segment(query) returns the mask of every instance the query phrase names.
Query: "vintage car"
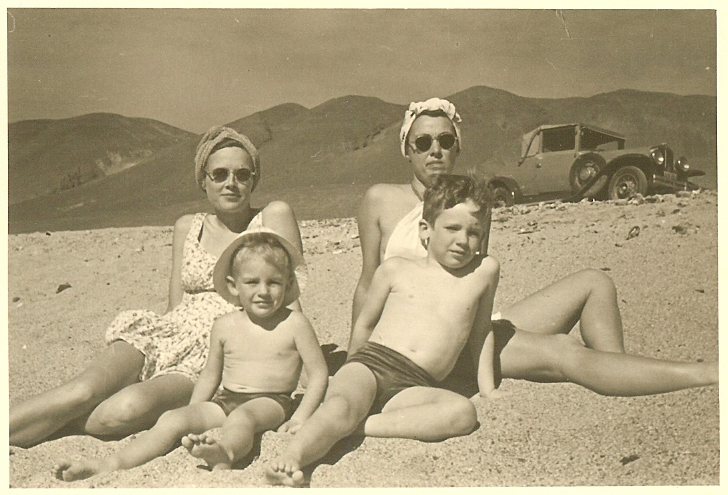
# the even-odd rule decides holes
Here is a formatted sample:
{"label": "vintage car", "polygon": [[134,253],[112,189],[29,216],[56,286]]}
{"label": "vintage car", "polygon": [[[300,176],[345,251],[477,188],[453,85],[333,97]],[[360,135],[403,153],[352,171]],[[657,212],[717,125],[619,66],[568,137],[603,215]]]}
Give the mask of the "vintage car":
{"label": "vintage car", "polygon": [[672,148],[665,144],[625,149],[625,138],[617,133],[594,126],[577,123],[556,125],[542,125],[523,136],[521,157],[518,163],[502,175],[495,175],[490,181],[496,206],[510,206],[514,204],[539,200],[562,199],[577,201],[584,198],[605,199],[619,199],[632,197],[637,194],[645,195],[683,190],[695,190],[700,187],[689,181],[690,177],[704,175],[703,171],[691,169],[685,157],[675,158]]}

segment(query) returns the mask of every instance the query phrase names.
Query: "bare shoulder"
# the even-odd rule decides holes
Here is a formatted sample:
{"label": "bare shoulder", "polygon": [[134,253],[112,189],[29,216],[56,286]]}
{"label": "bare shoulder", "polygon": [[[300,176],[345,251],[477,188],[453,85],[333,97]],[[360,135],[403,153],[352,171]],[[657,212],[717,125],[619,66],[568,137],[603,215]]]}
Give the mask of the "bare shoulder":
{"label": "bare shoulder", "polygon": [[220,316],[216,319],[213,325],[213,331],[219,333],[224,333],[233,329],[238,329],[246,323],[246,319],[242,311],[233,311],[228,313],[227,313]]}
{"label": "bare shoulder", "polygon": [[302,331],[306,331],[313,328],[310,321],[301,311],[290,311],[290,313],[286,319],[280,323],[291,327],[294,332]]}
{"label": "bare shoulder", "polygon": [[399,199],[402,195],[403,186],[398,184],[380,183],[379,184],[375,184],[368,188],[364,196],[364,203],[369,204],[373,206],[378,205],[382,205],[383,202],[390,202]]}
{"label": "bare shoulder", "polygon": [[417,261],[397,256],[393,256],[383,261],[377,269],[378,272],[381,272],[381,276],[393,277],[394,276],[407,271],[413,268],[417,265]]}
{"label": "bare shoulder", "polygon": [[281,335],[286,335],[295,341],[296,339],[303,338],[309,339],[313,335],[315,338],[315,332],[308,318],[300,311],[291,310],[286,308],[285,310],[289,313],[280,320],[276,326],[276,331]]}
{"label": "bare shoulder", "polygon": [[473,272],[482,277],[486,277],[490,278],[499,276],[500,265],[497,259],[492,256],[488,255],[480,259],[479,263]]}
{"label": "bare shoulder", "polygon": [[290,205],[286,202],[281,200],[274,200],[267,204],[262,210],[263,214],[266,215],[284,216],[293,215],[293,210]]}
{"label": "bare shoulder", "polygon": [[185,214],[177,219],[174,225],[174,233],[186,234],[190,229],[194,215],[195,214]]}
{"label": "bare shoulder", "polygon": [[288,325],[295,325],[303,323],[307,323],[309,320],[301,311],[293,310],[284,307],[279,310],[287,313],[289,313],[282,318],[281,323]]}

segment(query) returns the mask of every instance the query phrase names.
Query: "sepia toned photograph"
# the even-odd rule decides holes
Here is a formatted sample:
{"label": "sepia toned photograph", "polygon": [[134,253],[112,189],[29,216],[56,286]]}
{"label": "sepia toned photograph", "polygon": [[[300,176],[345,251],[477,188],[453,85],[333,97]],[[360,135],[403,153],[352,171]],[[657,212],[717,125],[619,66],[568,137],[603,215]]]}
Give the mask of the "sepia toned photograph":
{"label": "sepia toned photograph", "polygon": [[360,6],[153,8],[7,8],[7,324],[9,488],[198,488],[693,487],[702,490],[720,487],[718,168],[718,8],[569,9]]}

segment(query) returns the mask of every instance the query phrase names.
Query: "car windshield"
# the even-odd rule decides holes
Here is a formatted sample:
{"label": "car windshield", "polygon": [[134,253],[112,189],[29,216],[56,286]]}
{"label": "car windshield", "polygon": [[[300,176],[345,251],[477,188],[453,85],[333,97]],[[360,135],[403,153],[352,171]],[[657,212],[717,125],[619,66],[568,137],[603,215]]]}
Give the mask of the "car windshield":
{"label": "car windshield", "polygon": [[587,128],[582,128],[581,132],[580,147],[581,150],[604,151],[616,150],[624,148],[624,139],[613,136]]}

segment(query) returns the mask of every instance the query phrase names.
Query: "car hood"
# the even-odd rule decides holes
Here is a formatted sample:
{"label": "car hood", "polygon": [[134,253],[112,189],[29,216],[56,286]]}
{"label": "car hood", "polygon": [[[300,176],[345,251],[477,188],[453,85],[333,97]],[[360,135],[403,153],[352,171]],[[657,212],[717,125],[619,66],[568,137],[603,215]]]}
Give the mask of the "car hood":
{"label": "car hood", "polygon": [[[650,156],[650,150],[656,146],[641,146],[639,147],[635,147],[618,150],[598,151],[596,152],[601,156],[608,162],[618,157],[631,154],[634,155]],[[595,151],[586,150],[579,153],[580,156],[585,154],[594,153]]]}

